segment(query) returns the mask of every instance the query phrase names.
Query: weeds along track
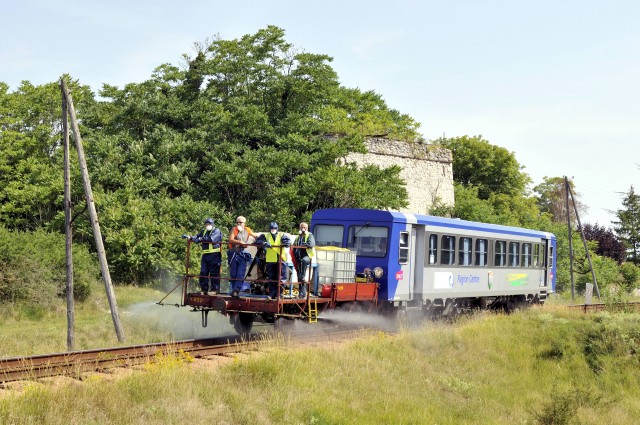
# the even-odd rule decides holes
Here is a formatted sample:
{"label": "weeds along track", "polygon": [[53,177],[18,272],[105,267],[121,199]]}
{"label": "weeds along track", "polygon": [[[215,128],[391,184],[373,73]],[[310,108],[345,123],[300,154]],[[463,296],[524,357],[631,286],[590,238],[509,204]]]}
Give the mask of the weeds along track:
{"label": "weeds along track", "polygon": [[627,302],[623,303],[604,303],[586,304],[570,305],[566,307],[572,310],[581,310],[586,313],[588,312],[607,311],[624,311],[635,312],[640,311],[640,302]]}
{"label": "weeds along track", "polygon": [[[83,373],[92,372],[103,372],[110,368],[131,367],[154,361],[154,357],[161,355],[170,355],[182,352],[196,358],[212,356],[225,356],[248,351],[258,351],[271,334],[251,335],[248,340],[237,336],[189,340],[77,351],[21,357],[5,358],[0,359],[0,384],[10,382],[56,376],[65,376],[80,379]],[[310,344],[331,341],[338,341],[352,338],[363,331],[333,329],[312,333],[290,332],[282,335],[297,344]]]}

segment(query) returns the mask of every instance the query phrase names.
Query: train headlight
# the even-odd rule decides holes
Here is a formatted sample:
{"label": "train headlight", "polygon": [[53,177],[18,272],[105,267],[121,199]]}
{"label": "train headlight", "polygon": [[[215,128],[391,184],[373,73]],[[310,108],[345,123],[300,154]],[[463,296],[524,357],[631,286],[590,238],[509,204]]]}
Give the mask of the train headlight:
{"label": "train headlight", "polygon": [[373,274],[375,278],[380,278],[382,277],[384,273],[382,268],[380,267],[375,267],[373,270]]}

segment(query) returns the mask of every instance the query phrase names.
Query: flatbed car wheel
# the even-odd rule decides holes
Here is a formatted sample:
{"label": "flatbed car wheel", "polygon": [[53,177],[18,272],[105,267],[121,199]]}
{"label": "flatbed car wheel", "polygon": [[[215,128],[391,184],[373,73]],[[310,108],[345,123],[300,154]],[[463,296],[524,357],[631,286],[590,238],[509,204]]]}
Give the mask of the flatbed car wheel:
{"label": "flatbed car wheel", "polygon": [[247,336],[251,331],[254,320],[254,314],[250,313],[242,313],[242,312],[235,315],[233,321],[234,328],[239,335],[243,336]]}

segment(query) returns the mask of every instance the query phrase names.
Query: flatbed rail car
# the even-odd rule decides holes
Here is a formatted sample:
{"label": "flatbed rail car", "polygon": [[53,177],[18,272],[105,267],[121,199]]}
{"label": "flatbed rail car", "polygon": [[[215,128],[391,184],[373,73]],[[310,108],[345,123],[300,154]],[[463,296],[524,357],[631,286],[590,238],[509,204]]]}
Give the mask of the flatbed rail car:
{"label": "flatbed rail car", "polygon": [[[269,280],[248,278],[244,279],[251,284],[251,293],[241,293],[239,297],[233,297],[229,294],[220,293],[213,295],[192,290],[196,288],[195,281],[201,276],[189,274],[190,254],[192,240],[187,240],[186,271],[182,281],[182,306],[188,306],[202,314],[202,326],[206,327],[208,323],[208,314],[213,311],[229,317],[231,323],[239,334],[249,334],[255,320],[280,325],[284,324],[283,320],[301,319],[310,322],[316,322],[319,314],[328,309],[338,308],[355,303],[367,305],[371,308],[376,307],[378,295],[378,285],[374,280],[373,275],[367,275],[357,281],[345,282],[333,282],[321,285],[316,288],[308,288],[306,298],[298,298],[292,289],[299,284],[295,282],[282,282],[278,287],[277,297],[273,299],[267,297],[264,293],[263,285],[268,284]],[[271,246],[283,250],[298,247]],[[220,281],[229,280],[221,275]],[[314,295],[313,289],[318,290]]]}
{"label": "flatbed rail car", "polygon": [[535,230],[423,215],[386,211],[359,209],[326,209],[317,211],[312,215],[311,228],[317,244],[346,248],[357,252],[356,269],[380,268],[383,275],[376,280],[380,285],[378,297],[379,307],[397,313],[420,312],[430,316],[454,314],[469,308],[501,308],[509,310],[521,304],[543,303],[549,293],[555,291],[556,267],[556,239],[553,234]]}

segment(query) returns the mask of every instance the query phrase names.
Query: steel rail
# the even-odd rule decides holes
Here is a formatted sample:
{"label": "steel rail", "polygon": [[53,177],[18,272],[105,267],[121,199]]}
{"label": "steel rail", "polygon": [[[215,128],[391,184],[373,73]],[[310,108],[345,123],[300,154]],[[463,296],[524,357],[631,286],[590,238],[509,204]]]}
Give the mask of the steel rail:
{"label": "steel rail", "polygon": [[[56,376],[67,376],[79,379],[82,373],[93,372],[102,372],[107,369],[121,367],[131,367],[149,362],[153,362],[153,358],[159,354],[167,355],[174,354],[182,351],[196,358],[201,358],[211,356],[222,356],[259,349],[261,335],[252,335],[248,341],[238,336],[229,337],[198,339],[159,343],[66,352],[20,357],[4,358],[0,359],[0,383]],[[355,330],[326,331],[322,333],[296,333],[292,332],[287,334],[290,339],[300,343],[317,342],[353,337]]]}
{"label": "steel rail", "polygon": [[120,367],[130,367],[151,361],[153,357],[160,353],[165,355],[182,351],[191,353],[195,356],[220,355],[248,349],[252,341],[241,341],[237,338],[209,338],[203,339],[106,348],[76,351],[21,357],[4,358],[0,360],[0,382],[7,382],[11,381],[64,375],[77,377],[83,372],[101,371],[109,368]]}
{"label": "steel rail", "polygon": [[633,302],[605,303],[585,304],[570,305],[566,306],[568,309],[575,310],[581,310],[586,313],[586,312],[599,311],[624,311],[631,310],[635,311],[640,310],[640,302],[635,301]]}

